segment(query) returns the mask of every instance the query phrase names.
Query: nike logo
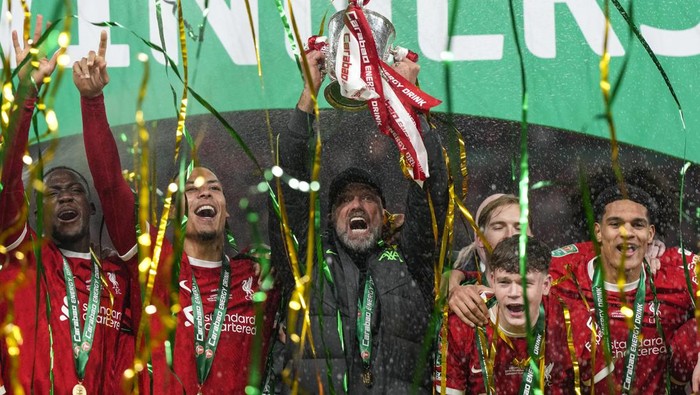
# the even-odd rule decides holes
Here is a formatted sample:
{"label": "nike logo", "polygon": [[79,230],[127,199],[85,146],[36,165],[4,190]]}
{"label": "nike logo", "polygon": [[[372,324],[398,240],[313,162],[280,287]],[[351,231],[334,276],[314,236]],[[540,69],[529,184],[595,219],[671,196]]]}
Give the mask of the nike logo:
{"label": "nike logo", "polygon": [[482,373],[482,370],[480,366],[479,369],[477,369],[473,366],[471,366],[471,372],[477,374]]}
{"label": "nike logo", "polygon": [[183,280],[179,282],[179,286],[184,289],[191,293],[192,292],[190,288],[187,287],[186,282],[188,280]]}

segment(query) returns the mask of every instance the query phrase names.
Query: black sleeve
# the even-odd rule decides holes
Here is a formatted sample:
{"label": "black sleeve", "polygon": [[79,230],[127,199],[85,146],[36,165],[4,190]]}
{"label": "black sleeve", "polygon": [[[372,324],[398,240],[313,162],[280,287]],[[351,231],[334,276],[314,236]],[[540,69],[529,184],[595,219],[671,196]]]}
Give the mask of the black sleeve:
{"label": "black sleeve", "polygon": [[448,182],[446,165],[444,160],[441,141],[436,130],[432,130],[422,116],[421,123],[424,131],[423,138],[428,156],[429,166],[429,177],[424,183],[422,189],[416,182],[411,182],[407,196],[405,219],[405,224],[400,236],[400,246],[413,279],[417,281],[424,295],[432,300],[434,279],[433,264],[439,252],[439,245],[435,241],[433,230],[433,221],[428,196],[430,195],[437,223],[438,235],[438,242],[443,229],[448,202]]}
{"label": "black sleeve", "polygon": [[[277,203],[283,202],[287,217],[286,222],[299,244],[298,254],[299,262],[303,262],[305,258],[306,237],[308,228],[309,194],[290,188],[285,180],[291,177],[308,181],[310,177],[310,169],[309,138],[313,130],[314,116],[295,108],[287,125],[287,130],[279,135],[278,143],[279,165],[283,170],[285,175],[281,181],[279,190],[274,180],[271,185],[277,198]],[[268,206],[269,221],[268,226],[271,250],[271,262],[277,273],[278,281],[282,286],[285,293],[290,290],[294,283],[291,268],[287,244],[282,229],[282,222],[277,210],[277,204],[270,198]]]}

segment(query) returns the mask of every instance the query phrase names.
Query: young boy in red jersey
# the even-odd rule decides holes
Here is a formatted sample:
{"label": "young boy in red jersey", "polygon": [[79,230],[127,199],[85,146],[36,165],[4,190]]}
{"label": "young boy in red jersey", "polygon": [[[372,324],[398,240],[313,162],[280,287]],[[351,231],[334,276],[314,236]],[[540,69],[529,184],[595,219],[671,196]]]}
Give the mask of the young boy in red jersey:
{"label": "young boy in red jersey", "polygon": [[[661,264],[656,274],[652,276],[646,262],[645,255],[654,237],[654,223],[657,205],[646,191],[628,184],[624,193],[615,185],[600,193],[594,204],[596,240],[600,245],[600,256],[596,257],[589,243],[574,244],[554,251],[550,272],[556,284],[552,292],[562,297],[570,307],[585,306],[585,315],[571,319],[587,323],[587,329],[576,343],[581,357],[581,376],[593,376],[596,393],[661,393],[665,391],[668,368],[669,340],[678,328],[694,316],[691,295],[696,288],[697,280],[693,271],[689,273],[692,292],[688,288],[683,266],[683,251],[677,248],[669,248],[660,258]],[[593,367],[591,354],[594,342],[597,350]],[[609,348],[612,359],[608,365],[604,349]],[[596,332],[595,341],[590,341],[593,328]],[[607,302],[607,315],[601,308]],[[690,253],[686,258],[688,262],[694,260]],[[631,331],[627,320],[631,313]]]}
{"label": "young boy in red jersey", "polygon": [[[124,367],[124,355],[133,355],[133,329],[129,311],[130,279],[122,261],[110,259],[99,260],[90,247],[90,218],[95,212],[88,183],[82,175],[69,167],[56,167],[46,172],[43,179],[43,235],[41,239],[28,225],[22,178],[23,156],[26,150],[33,111],[41,86],[55,69],[58,52],[51,59],[41,58],[33,70],[29,62],[19,72],[20,84],[16,97],[20,106],[13,109],[10,133],[5,143],[0,196],[1,261],[0,282],[2,293],[0,300],[0,318],[8,340],[0,341],[0,365],[2,369],[2,380],[8,393],[64,394],[73,393],[118,393],[118,378]],[[29,53],[31,45],[26,40],[22,49],[16,32],[12,32],[17,64],[21,63]],[[33,42],[37,42],[41,36],[42,18],[40,14],[37,19]],[[16,349],[11,343],[10,338],[18,341]]]}
{"label": "young boy in red jersey", "polygon": [[[183,308],[177,314],[172,371],[168,365],[165,345],[162,340],[153,346],[152,361],[152,377],[143,373],[142,392],[148,394],[151,387],[155,394],[196,394],[244,393],[249,382],[250,368],[263,368],[265,358],[261,356],[259,366],[252,365],[256,336],[262,337],[258,355],[266,356],[274,315],[277,309],[276,292],[268,294],[261,321],[257,315],[253,295],[260,290],[253,260],[239,256],[230,258],[224,254],[226,222],[229,216],[223,187],[215,174],[205,167],[195,167],[187,179],[185,189],[187,222],[179,276],[179,292],[174,303]],[[119,254],[126,257],[133,256],[137,250],[136,219],[134,215],[135,198],[122,176],[118,150],[108,123],[104,103],[103,89],[109,81],[105,59],[107,35],[103,30],[98,53],[93,52],[73,65],[73,81],[80,92],[85,146],[90,168],[102,205],[109,234]],[[169,264],[175,258],[174,246],[166,240],[163,245],[154,290],[153,305],[166,310],[171,301]],[[159,317],[164,313],[158,312],[150,316],[151,337],[162,335],[164,326]],[[151,240],[155,240],[157,228],[150,225]],[[250,383],[254,387],[260,383]],[[131,269],[137,271],[135,264]]]}
{"label": "young boy in red jersey", "polygon": [[[515,394],[522,390],[530,391],[539,386],[531,367],[532,356],[528,354],[527,333],[532,333],[535,346],[534,364],[540,372],[545,392],[557,394],[574,393],[574,380],[571,356],[567,346],[567,329],[563,316],[563,311],[558,301],[547,298],[551,285],[551,277],[548,273],[551,250],[543,243],[530,237],[527,247],[527,306],[523,297],[522,279],[519,272],[519,234],[500,241],[490,258],[489,280],[498,303],[489,310],[490,321],[487,327],[472,328],[455,315],[450,315],[446,364],[446,394],[478,394],[487,393],[486,384],[487,380],[493,385],[488,393]],[[440,374],[434,382],[437,390],[441,390]],[[530,316],[530,329],[526,324],[526,308]],[[486,336],[478,335],[485,332]]]}

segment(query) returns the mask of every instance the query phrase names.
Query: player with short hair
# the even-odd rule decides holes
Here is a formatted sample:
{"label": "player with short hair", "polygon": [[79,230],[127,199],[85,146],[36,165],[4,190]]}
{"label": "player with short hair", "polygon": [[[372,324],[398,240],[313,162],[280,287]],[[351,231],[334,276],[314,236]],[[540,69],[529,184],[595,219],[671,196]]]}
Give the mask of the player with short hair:
{"label": "player with short hair", "polygon": [[[581,360],[581,374],[594,377],[593,383],[597,393],[609,392],[611,383],[615,393],[662,393],[665,388],[665,377],[668,371],[669,339],[679,327],[693,317],[694,310],[683,267],[683,254],[688,262],[695,260],[691,253],[675,248],[668,249],[660,258],[660,267],[655,275],[651,275],[645,256],[655,234],[654,223],[657,205],[647,192],[632,185],[627,185],[625,193],[617,186],[612,186],[601,192],[594,203],[595,235],[600,247],[600,254],[597,258],[588,243],[573,244],[554,251],[550,271],[557,285],[553,287],[553,293],[562,297],[570,307],[585,306],[584,315],[571,318],[579,322],[586,322],[588,330],[582,331],[580,341],[576,342]],[[611,352],[611,366],[606,366],[603,350],[608,344]],[[591,334],[595,328],[595,367],[591,364],[593,344]],[[690,279],[694,293],[698,281],[691,270]],[[628,326],[626,317],[631,308],[632,331]],[[607,303],[607,315],[603,315],[602,304]]]}
{"label": "player with short hair", "polygon": [[[526,334],[531,333],[534,339],[535,365],[541,374],[545,392],[557,394],[574,393],[573,365],[567,346],[567,328],[559,301],[548,296],[551,285],[551,277],[548,273],[550,258],[550,249],[543,243],[533,238],[528,238],[527,251],[527,271],[526,275],[528,304],[525,304],[519,264],[519,251],[520,235],[514,235],[500,242],[494,249],[490,259],[489,282],[494,292],[497,303],[489,309],[489,324],[485,327],[470,327],[454,314],[449,317],[446,376],[446,394],[479,394],[483,393],[516,394],[520,389],[539,387],[531,367],[531,357],[528,353]],[[436,367],[436,390],[441,391],[441,365]],[[526,309],[529,313],[531,327],[526,326]],[[485,390],[487,381],[491,386],[490,391]]]}

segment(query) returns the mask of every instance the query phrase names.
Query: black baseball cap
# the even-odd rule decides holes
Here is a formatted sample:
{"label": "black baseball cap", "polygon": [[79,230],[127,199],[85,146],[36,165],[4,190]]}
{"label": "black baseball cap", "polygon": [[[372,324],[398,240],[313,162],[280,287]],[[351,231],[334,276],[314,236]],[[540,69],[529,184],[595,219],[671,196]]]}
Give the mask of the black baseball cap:
{"label": "black baseball cap", "polygon": [[379,196],[384,207],[386,206],[385,200],[380,183],[373,177],[371,173],[366,170],[356,167],[349,167],[334,177],[330,185],[329,192],[329,208],[332,208],[338,197],[349,184],[354,183],[364,184],[374,189]]}

